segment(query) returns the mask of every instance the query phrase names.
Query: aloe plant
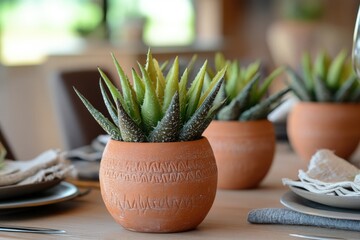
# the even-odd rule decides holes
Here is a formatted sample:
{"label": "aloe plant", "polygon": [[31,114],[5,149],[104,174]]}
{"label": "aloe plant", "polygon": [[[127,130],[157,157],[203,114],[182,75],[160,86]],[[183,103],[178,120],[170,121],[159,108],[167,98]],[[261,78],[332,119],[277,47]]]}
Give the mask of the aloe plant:
{"label": "aloe plant", "polygon": [[115,56],[112,54],[113,61],[116,67],[120,81],[121,90],[118,90],[113,83],[99,67],[99,71],[102,78],[100,81],[100,88],[103,99],[112,120],[107,119],[102,113],[95,109],[87,99],[78,91],[74,89],[90,113],[105,131],[115,140],[130,142],[164,142],[187,141],[199,139],[206,128],[225,101],[214,101],[224,81],[225,68],[217,72],[212,79],[212,84],[202,93],[207,66],[206,60],[188,89],[189,75],[189,70],[186,68],[181,74],[179,68],[179,61],[176,56],[166,75],[165,72],[166,64],[161,66],[153,56],[149,48],[145,66],[138,64],[140,72],[132,68],[132,85],[129,79],[125,74]]}
{"label": "aloe plant", "polygon": [[[234,120],[245,121],[266,119],[269,113],[271,112],[282,103],[282,98],[290,89],[286,88],[270,96],[266,96],[269,88],[274,79],[284,71],[282,67],[276,69],[268,76],[264,79],[262,79],[260,61],[256,61],[248,65],[247,67],[241,66],[237,60],[231,61],[226,59],[222,53],[215,53],[215,70],[226,68],[225,82],[221,90],[221,93],[226,102],[216,116],[216,119],[225,121]],[[211,77],[213,74],[213,70],[211,69],[207,72]]]}
{"label": "aloe plant", "polygon": [[337,53],[339,54],[332,59],[326,52],[322,51],[316,56],[313,62],[309,53],[304,53],[302,57],[301,67],[299,73],[288,66],[286,70],[289,77],[288,83],[294,93],[301,101],[314,102],[360,102],[360,85],[359,80],[353,71],[351,62],[346,51],[344,50]]}

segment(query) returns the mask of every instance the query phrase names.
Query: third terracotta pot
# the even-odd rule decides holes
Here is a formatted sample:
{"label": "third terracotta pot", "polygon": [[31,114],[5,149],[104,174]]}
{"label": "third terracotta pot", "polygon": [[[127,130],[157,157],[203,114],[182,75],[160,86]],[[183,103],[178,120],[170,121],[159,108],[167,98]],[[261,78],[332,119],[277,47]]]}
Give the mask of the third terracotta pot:
{"label": "third terracotta pot", "polygon": [[358,146],[360,138],[360,104],[321,103],[303,102],[298,102],[293,108],[290,113],[288,118],[287,129],[289,139],[292,146],[302,160],[309,161],[312,155],[318,150],[324,148],[332,150],[341,158],[348,159]]}
{"label": "third terracotta pot", "polygon": [[257,187],[267,174],[271,166],[273,160],[275,149],[275,134],[273,124],[267,120],[251,121],[244,122],[236,121],[220,121],[214,120],[209,126],[204,133],[211,145],[213,149],[218,169],[218,188],[225,189],[245,189]]}

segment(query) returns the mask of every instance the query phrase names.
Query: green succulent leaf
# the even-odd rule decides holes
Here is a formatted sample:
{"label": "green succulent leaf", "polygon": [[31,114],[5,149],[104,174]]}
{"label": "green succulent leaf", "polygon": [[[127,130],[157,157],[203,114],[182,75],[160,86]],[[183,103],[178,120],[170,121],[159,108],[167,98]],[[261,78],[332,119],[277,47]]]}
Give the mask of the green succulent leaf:
{"label": "green succulent leaf", "polygon": [[314,79],[318,77],[325,80],[326,78],[327,80],[328,70],[329,58],[325,52],[323,51],[321,51],[318,55],[315,60],[313,74],[314,81],[316,80]]}
{"label": "green succulent leaf", "polygon": [[255,101],[253,102],[259,102],[265,95],[267,93],[270,86],[274,80],[275,79],[282,73],[283,73],[284,69],[283,67],[278,67],[280,68],[275,69],[268,77],[264,79],[263,83],[260,87],[260,88],[255,96]]}
{"label": "green succulent leaf", "polygon": [[146,70],[139,63],[139,67],[141,71],[145,84],[145,94],[143,104],[141,107],[141,114],[144,125],[146,132],[149,132],[153,130],[162,117],[162,113],[160,104],[157,97],[156,92],[153,85],[151,80]]}
{"label": "green succulent leaf", "polygon": [[210,83],[207,87],[205,91],[201,97],[198,104],[198,108],[201,105],[208,96],[218,82],[222,79],[223,79],[226,71],[226,65],[224,68],[217,72],[217,73],[214,77],[210,82]]}
{"label": "green succulent leaf", "polygon": [[215,55],[214,61],[215,63],[215,67],[216,71],[220,71],[222,69],[227,65],[226,60],[223,54],[218,52]]}
{"label": "green succulent leaf", "polygon": [[140,108],[137,101],[135,93],[127,77],[124,72],[119,63],[113,54],[111,54],[112,58],[117,70],[122,88],[122,95],[124,99],[123,103],[127,104],[126,105],[126,108],[125,108],[127,112],[134,121],[136,124],[140,125],[141,121]]}
{"label": "green succulent leaf", "polygon": [[146,137],[142,130],[140,128],[127,113],[124,108],[121,104],[119,100],[116,103],[117,106],[119,123],[118,125],[120,130],[123,141],[130,142],[144,142],[146,141]]}
{"label": "green succulent leaf", "polygon": [[187,101],[188,103],[185,116],[185,121],[189,119],[193,115],[197,108],[199,100],[201,96],[201,93],[205,75],[207,65],[207,61],[205,61],[191,85],[189,90],[187,93]]}
{"label": "green succulent leaf", "polygon": [[181,121],[184,122],[185,120],[186,108],[187,104],[186,99],[187,101],[187,86],[189,77],[189,73],[187,67],[184,71],[182,76],[181,77],[179,85],[179,95],[180,109],[180,113]]}
{"label": "green succulent leaf", "polygon": [[339,89],[336,93],[334,97],[335,98],[334,101],[337,102],[346,102],[350,101],[353,91],[357,83],[357,77],[353,75],[354,76],[352,76],[344,82],[344,83]]}
{"label": "green succulent leaf", "polygon": [[329,67],[327,79],[327,83],[330,88],[332,89],[336,89],[340,86],[341,82],[341,76],[344,69],[344,65],[347,57],[347,54],[345,50],[343,50],[336,56]]}
{"label": "green succulent leaf", "polygon": [[107,94],[104,86],[101,80],[99,82],[101,93],[103,97],[103,100],[108,111],[110,116],[115,124],[118,125],[118,121],[117,110],[115,106],[114,106],[110,100],[108,95]]}
{"label": "green succulent leaf", "polygon": [[303,74],[304,81],[307,88],[310,92],[314,87],[314,83],[312,71],[313,71],[311,61],[311,57],[309,53],[307,52],[302,56],[301,63]]}
{"label": "green succulent leaf", "polygon": [[331,102],[332,100],[332,96],[331,91],[327,86],[325,81],[319,77],[315,77],[314,79],[314,83],[315,97],[316,101],[321,102]]}
{"label": "green succulent leaf", "polygon": [[106,133],[110,135],[112,139],[117,140],[121,140],[121,134],[119,128],[116,126],[109,120],[100,112],[96,109],[93,106],[75,87],[74,90],[90,113],[93,117],[98,123],[106,132]]}
{"label": "green succulent leaf", "polygon": [[357,86],[358,87],[354,89],[349,100],[349,102],[360,102],[360,85],[358,81]]}
{"label": "green succulent leaf", "polygon": [[239,119],[241,121],[257,120],[262,119],[266,119],[269,113],[274,109],[272,106],[277,104],[285,94],[289,92],[291,90],[288,88],[286,88],[272,95],[263,101],[247,110],[242,113]]}
{"label": "green succulent leaf", "polygon": [[169,71],[169,72],[166,77],[166,83],[164,96],[163,111],[164,113],[169,106],[175,93],[179,91],[179,64],[178,57],[176,57],[172,66]]}
{"label": "green succulent leaf", "polygon": [[180,132],[180,137],[179,135],[180,140],[185,141],[189,141],[197,139],[201,137],[201,135],[208,125],[209,124],[206,120],[208,116],[209,112],[209,111],[212,107],[217,94],[219,91],[224,81],[223,77],[221,80],[217,82],[217,83],[203,103],[196,111],[192,116],[184,125]]}
{"label": "green succulent leaf", "polygon": [[220,110],[218,114],[218,119],[221,120],[237,120],[244,109],[246,109],[250,102],[251,98],[251,91],[260,78],[260,73],[257,73],[252,79],[243,89],[243,90],[239,92],[235,99],[234,99],[227,105]]}
{"label": "green succulent leaf", "polygon": [[304,83],[300,76],[293,70],[291,68],[287,67],[286,70],[290,78],[288,83],[294,93],[300,100],[305,101],[312,101],[312,97],[309,92],[308,92]]}
{"label": "green succulent leaf", "polygon": [[240,82],[241,84],[241,79],[239,79],[240,73],[241,70],[237,61],[235,61],[228,65],[227,69],[226,83],[225,87],[227,95],[229,98],[231,100],[235,98],[239,90],[239,88],[237,87]]}
{"label": "green succulent leaf", "polygon": [[153,59],[152,54],[150,49],[148,49],[147,57],[146,62],[145,68],[148,75],[151,80],[152,84],[154,84],[154,88],[156,89],[156,81],[157,75]]}
{"label": "green succulent leaf", "polygon": [[141,78],[133,68],[132,70],[133,81],[134,87],[134,91],[136,92],[136,96],[138,104],[141,106],[143,104],[145,93],[145,87],[143,82]]}
{"label": "green succulent leaf", "polygon": [[156,70],[157,77],[156,92],[160,105],[162,105],[164,100],[164,95],[165,87],[166,83],[165,78],[160,67],[158,61],[157,63],[156,59],[153,59],[154,63],[155,70]]}
{"label": "green succulent leaf", "polygon": [[178,140],[179,135],[181,123],[180,115],[180,111],[179,96],[178,92],[176,92],[173,97],[169,106],[163,118],[162,119],[155,128],[149,135],[149,141],[152,142],[174,142]]}

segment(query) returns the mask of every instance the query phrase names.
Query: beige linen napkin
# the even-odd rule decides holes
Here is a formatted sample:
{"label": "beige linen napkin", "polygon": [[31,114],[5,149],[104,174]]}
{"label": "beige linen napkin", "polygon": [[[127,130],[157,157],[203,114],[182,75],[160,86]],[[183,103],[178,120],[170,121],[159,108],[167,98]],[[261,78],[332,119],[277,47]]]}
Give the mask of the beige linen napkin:
{"label": "beige linen napkin", "polygon": [[347,161],[337,156],[331,151],[327,149],[323,149],[318,151],[312,156],[307,171],[299,170],[299,175],[298,173],[299,180],[295,181],[287,178],[282,179],[284,185],[299,187],[303,188],[311,192],[331,195],[346,196],[360,196],[360,169],[359,169]]}
{"label": "beige linen napkin", "polygon": [[23,161],[14,161],[6,160],[4,167],[0,171],[0,186],[4,186],[18,184],[28,184],[42,182],[46,181],[50,181],[56,178],[62,179],[69,175],[74,174],[73,166],[62,160],[61,160],[60,156],[59,151],[55,150],[49,150],[42,153],[35,158],[31,160]]}

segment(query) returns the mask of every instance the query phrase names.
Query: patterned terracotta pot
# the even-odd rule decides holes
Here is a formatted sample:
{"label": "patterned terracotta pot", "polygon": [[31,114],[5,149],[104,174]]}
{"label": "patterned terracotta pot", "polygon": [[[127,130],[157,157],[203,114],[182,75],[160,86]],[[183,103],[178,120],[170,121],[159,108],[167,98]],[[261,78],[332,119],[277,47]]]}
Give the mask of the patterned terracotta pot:
{"label": "patterned terracotta pot", "polygon": [[128,230],[142,232],[177,232],[190,230],[195,228],[204,220],[212,205],[216,194],[217,184],[217,168],[213,152],[207,139],[203,138],[199,140],[186,142],[154,143],[135,143],[110,140],[104,151],[100,167],[100,183],[102,198],[109,212],[118,223]]}
{"label": "patterned terracotta pot", "polygon": [[357,148],[360,138],[360,104],[345,104],[321,103],[299,102],[292,109],[288,117],[287,130],[289,139],[292,146],[299,156],[304,160],[308,162],[313,154],[319,149],[325,148],[335,151],[335,154],[347,160]]}
{"label": "patterned terracotta pot", "polygon": [[275,149],[275,134],[273,124],[267,120],[241,122],[237,121],[218,121],[214,120],[205,131],[204,134],[208,139],[213,149],[217,164],[218,170],[218,188],[225,189],[245,189],[257,187],[269,171],[273,160]]}

